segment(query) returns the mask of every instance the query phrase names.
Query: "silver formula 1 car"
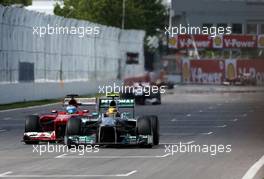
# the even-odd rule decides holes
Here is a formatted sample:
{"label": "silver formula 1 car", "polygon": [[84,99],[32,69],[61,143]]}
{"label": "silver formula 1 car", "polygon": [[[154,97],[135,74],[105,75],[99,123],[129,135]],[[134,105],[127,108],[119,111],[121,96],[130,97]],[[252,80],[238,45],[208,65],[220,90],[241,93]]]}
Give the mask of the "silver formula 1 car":
{"label": "silver formula 1 car", "polygon": [[[65,144],[69,147],[73,145],[87,144],[110,145],[130,145],[130,144],[143,146],[144,147],[151,147],[159,144],[159,121],[157,116],[151,115],[147,116],[135,117],[134,115],[135,99],[121,99],[116,96],[111,96],[110,98],[98,99],[98,116],[91,118],[83,116],[77,116],[74,118],[69,119],[66,125],[66,128],[64,140]],[[130,112],[121,112],[122,109],[130,109]]]}

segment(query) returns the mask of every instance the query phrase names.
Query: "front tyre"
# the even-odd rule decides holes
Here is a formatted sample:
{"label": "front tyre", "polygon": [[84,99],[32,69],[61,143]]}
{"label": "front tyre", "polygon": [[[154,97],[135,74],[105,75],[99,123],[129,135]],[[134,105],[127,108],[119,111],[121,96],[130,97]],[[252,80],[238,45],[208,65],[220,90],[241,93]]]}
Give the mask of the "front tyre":
{"label": "front tyre", "polygon": [[65,132],[64,140],[64,144],[68,146],[68,148],[71,148],[73,144],[72,145],[72,141],[68,138],[70,137],[68,136],[81,135],[81,126],[82,122],[80,118],[78,117],[74,117],[70,118],[67,122]]}
{"label": "front tyre", "polygon": [[[25,121],[25,133],[30,132],[40,132],[40,120],[39,116],[35,115],[30,115]],[[25,144],[37,144],[40,142],[38,141],[30,140],[30,139],[25,136],[24,135],[24,140]]]}
{"label": "front tyre", "polygon": [[150,119],[144,116],[145,117],[142,117],[138,118],[137,123],[137,131],[139,135],[151,135],[151,123]]}
{"label": "front tyre", "polygon": [[78,117],[73,117],[71,118],[67,121],[65,133],[66,136],[81,135],[81,119]]}
{"label": "front tyre", "polygon": [[[138,118],[137,123],[137,131],[138,135],[152,135],[152,131],[151,122],[149,118],[145,116],[143,117]],[[147,143],[147,145],[145,142],[144,144],[140,144],[141,147],[148,148],[152,148],[152,144]]]}
{"label": "front tyre", "polygon": [[153,137],[153,144],[155,145],[159,145],[159,121],[157,116],[153,115],[154,116],[149,116],[149,118],[151,122],[152,131]]}

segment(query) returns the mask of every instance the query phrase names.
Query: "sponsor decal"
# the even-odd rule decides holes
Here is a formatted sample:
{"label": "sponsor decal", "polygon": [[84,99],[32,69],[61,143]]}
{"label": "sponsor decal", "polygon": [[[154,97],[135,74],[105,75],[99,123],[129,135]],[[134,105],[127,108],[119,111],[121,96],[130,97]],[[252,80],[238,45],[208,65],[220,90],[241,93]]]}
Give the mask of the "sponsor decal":
{"label": "sponsor decal", "polygon": [[264,83],[264,60],[261,60],[253,59],[251,60],[237,60],[237,74],[248,73],[254,78],[255,78],[258,85],[263,85]]}
{"label": "sponsor decal", "polygon": [[192,60],[190,61],[191,77],[191,82],[195,83],[210,84],[221,84],[222,80],[223,82],[224,72],[223,61],[219,60]]}
{"label": "sponsor decal", "polygon": [[223,48],[223,36],[217,36],[213,38],[213,48]]}
{"label": "sponsor decal", "polygon": [[223,47],[226,48],[257,48],[257,43],[256,39],[257,39],[255,35],[230,35],[228,36],[224,36],[223,40],[224,42]]}
{"label": "sponsor decal", "polygon": [[232,80],[236,79],[240,74],[250,74],[251,77],[255,79],[258,85],[264,85],[264,59],[255,59],[245,60],[241,59],[237,60],[235,59],[219,60],[188,60],[184,59],[182,65],[182,78],[184,83],[205,84],[221,84],[225,79]]}
{"label": "sponsor decal", "polygon": [[182,67],[182,78],[185,83],[190,81],[190,66],[189,68],[190,65],[189,60],[183,60]]}
{"label": "sponsor decal", "polygon": [[169,48],[178,48],[177,43],[178,45],[177,40],[178,40],[177,36],[175,37],[173,37],[169,38],[169,42],[168,45],[169,43]]}
{"label": "sponsor decal", "polygon": [[260,48],[264,48],[264,35],[258,35],[258,47]]}
{"label": "sponsor decal", "polygon": [[229,59],[231,60],[226,60],[225,63],[225,70],[226,68],[225,73],[225,75],[226,79],[233,80],[237,77],[236,70],[236,60]]}
{"label": "sponsor decal", "polygon": [[212,37],[211,37],[207,35],[178,35],[178,48],[194,48],[194,42],[197,48],[211,48],[212,46]]}
{"label": "sponsor decal", "polygon": [[224,71],[225,69],[223,60],[183,60],[182,67],[182,72],[183,82],[188,83],[210,84],[219,84],[223,81],[224,75]]}
{"label": "sponsor decal", "polygon": [[192,48],[196,45],[197,48],[264,48],[264,35],[218,35],[214,37],[210,37],[209,35],[178,35],[169,39],[169,47],[172,48],[176,48],[180,49],[185,48]]}

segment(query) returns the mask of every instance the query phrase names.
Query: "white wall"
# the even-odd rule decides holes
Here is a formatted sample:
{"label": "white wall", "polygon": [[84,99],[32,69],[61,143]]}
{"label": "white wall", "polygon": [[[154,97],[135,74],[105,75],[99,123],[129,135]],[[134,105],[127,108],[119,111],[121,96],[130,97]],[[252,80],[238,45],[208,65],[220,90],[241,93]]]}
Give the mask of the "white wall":
{"label": "white wall", "polygon": [[[81,93],[88,93],[93,92],[95,87],[98,83],[116,80],[120,70],[122,73],[122,78],[144,73],[144,52],[143,48],[145,32],[136,30],[123,30],[89,22],[53,16],[26,10],[22,8],[0,7],[0,103],[4,103],[24,100],[60,97],[62,93],[78,91]],[[72,26],[79,27],[84,27],[88,26],[92,27],[99,26],[101,34],[97,35],[86,36],[81,38],[76,35],[45,35],[43,38],[33,34],[33,27],[38,26],[47,26],[47,24],[55,26],[59,26],[68,27]],[[19,80],[19,62],[29,62],[34,64],[34,81],[23,83]],[[139,53],[139,64],[126,66],[125,61],[127,52],[132,52]],[[59,87],[63,81],[65,89]]]}

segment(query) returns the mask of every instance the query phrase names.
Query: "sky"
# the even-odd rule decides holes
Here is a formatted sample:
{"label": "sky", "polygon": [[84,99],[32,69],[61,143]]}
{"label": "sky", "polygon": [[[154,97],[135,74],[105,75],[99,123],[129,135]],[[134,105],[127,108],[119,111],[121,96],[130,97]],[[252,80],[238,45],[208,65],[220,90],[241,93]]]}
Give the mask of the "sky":
{"label": "sky", "polygon": [[[26,9],[35,11],[42,12],[46,14],[53,14],[51,15],[55,14],[53,12],[54,4],[59,1],[63,1],[61,0],[32,0],[32,6],[30,6],[26,7]],[[163,0],[165,4],[168,4],[172,1],[170,0]]]}

